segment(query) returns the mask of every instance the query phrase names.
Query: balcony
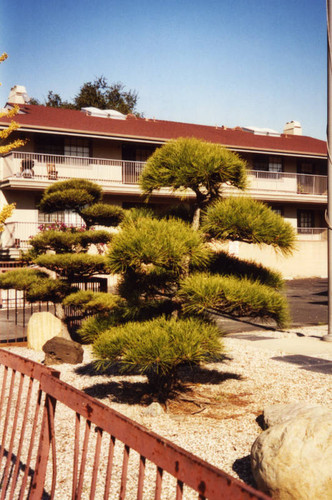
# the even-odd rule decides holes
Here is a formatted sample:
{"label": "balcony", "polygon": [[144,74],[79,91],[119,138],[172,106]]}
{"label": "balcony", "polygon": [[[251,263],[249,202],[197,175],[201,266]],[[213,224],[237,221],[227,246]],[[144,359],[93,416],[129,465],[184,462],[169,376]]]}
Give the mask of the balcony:
{"label": "balcony", "polygon": [[327,241],[327,228],[309,227],[298,227],[297,230],[297,239],[303,241]]}
{"label": "balcony", "polygon": [[[52,182],[59,180],[67,180],[73,178],[80,178],[99,183],[105,192],[130,193],[139,194],[138,181],[145,164],[144,162],[128,161],[113,159],[79,157],[19,152],[13,152],[3,158],[1,182],[2,188],[29,189],[44,189]],[[279,172],[249,170],[248,174],[249,182],[249,192],[254,198],[270,201],[288,201],[322,203],[327,203],[327,176]],[[169,195],[171,191],[164,189],[159,193]],[[226,188],[225,193],[231,193],[235,190],[231,188]]]}
{"label": "balcony", "polygon": [[79,178],[89,180],[100,183],[105,191],[121,190],[138,192],[138,180],[144,166],[144,162],[126,161],[113,159],[78,157],[20,152],[13,152],[3,158],[3,162],[1,182],[3,188],[8,187],[26,189],[38,189],[47,187],[52,182],[59,180],[66,180],[74,178]]}
{"label": "balcony", "polygon": [[295,201],[299,202],[304,201],[323,202],[327,202],[327,176],[281,172],[257,171],[252,170],[248,172],[249,174],[249,188],[252,196],[256,198],[271,200],[276,200]]}

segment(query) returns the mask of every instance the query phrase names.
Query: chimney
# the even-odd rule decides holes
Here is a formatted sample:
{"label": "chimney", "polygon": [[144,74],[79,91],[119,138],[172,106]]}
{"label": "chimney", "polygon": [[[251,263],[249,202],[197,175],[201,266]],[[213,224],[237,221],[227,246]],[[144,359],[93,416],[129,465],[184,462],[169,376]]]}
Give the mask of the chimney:
{"label": "chimney", "polygon": [[15,85],[15,86],[11,88],[8,99],[8,103],[13,104],[27,104],[30,100],[29,96],[27,94],[25,86],[17,85]]}
{"label": "chimney", "polygon": [[300,122],[296,121],[291,121],[286,123],[284,129],[283,133],[286,135],[294,135],[301,136],[302,134],[302,128]]}

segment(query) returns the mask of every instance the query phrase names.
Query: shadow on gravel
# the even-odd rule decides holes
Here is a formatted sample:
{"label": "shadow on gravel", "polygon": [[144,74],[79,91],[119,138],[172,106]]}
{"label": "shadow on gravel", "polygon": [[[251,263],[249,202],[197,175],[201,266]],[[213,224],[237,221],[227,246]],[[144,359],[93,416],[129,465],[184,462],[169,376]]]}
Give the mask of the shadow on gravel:
{"label": "shadow on gravel", "polygon": [[[92,385],[84,390],[85,393],[95,398],[102,399],[108,398],[115,402],[125,404],[148,404],[156,400],[156,396],[151,393],[151,388],[147,382],[137,381],[129,381],[125,380],[117,381],[112,380]],[[230,379],[243,380],[240,375],[233,373],[225,373],[200,367],[196,367],[191,370],[187,368],[180,371],[179,382],[174,392],[174,398],[178,397],[179,393],[185,393],[192,390],[191,385],[202,384],[218,385]],[[75,371],[82,373],[82,366]],[[112,376],[121,374],[112,372]],[[171,393],[170,400],[173,397]],[[97,374],[100,375],[99,371]]]}

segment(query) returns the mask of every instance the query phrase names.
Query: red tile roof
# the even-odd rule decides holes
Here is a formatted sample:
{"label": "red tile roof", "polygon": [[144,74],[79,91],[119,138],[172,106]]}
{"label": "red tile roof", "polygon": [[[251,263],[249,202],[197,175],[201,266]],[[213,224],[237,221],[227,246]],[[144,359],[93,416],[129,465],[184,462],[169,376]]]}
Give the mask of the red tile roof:
{"label": "red tile roof", "polygon": [[[223,127],[209,126],[150,119],[135,118],[131,114],[124,120],[88,116],[84,112],[36,105],[20,105],[22,113],[15,118],[25,130],[30,129],[34,130],[38,129],[63,132],[73,132],[91,135],[99,135],[109,137],[120,137],[141,140],[149,140],[161,142],[180,137],[193,137],[221,144],[234,150],[250,150],[318,155],[326,155],[326,142],[306,136],[297,136],[287,135],[276,136],[258,135],[239,129],[230,129]],[[9,122],[5,118],[1,118],[0,125]]]}

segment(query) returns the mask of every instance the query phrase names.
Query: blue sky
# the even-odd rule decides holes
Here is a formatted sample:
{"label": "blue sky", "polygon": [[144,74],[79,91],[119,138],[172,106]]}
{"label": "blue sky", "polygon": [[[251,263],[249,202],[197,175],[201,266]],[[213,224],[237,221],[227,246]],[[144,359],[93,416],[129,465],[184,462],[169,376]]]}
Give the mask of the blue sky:
{"label": "blue sky", "polygon": [[73,98],[83,83],[104,75],[110,83],[120,81],[129,89],[134,89],[140,94],[137,109],[147,117],[169,120],[215,125],[267,127],[282,131],[286,121],[295,120],[302,122],[303,134],[325,139],[326,123],[326,21],[325,0],[93,0],[2,0],[0,10],[2,25],[0,37],[1,49],[9,54],[9,59],[1,65],[0,103],[4,104],[11,87],[16,84],[26,86],[28,94],[43,101],[50,89],[59,94],[65,99]]}

